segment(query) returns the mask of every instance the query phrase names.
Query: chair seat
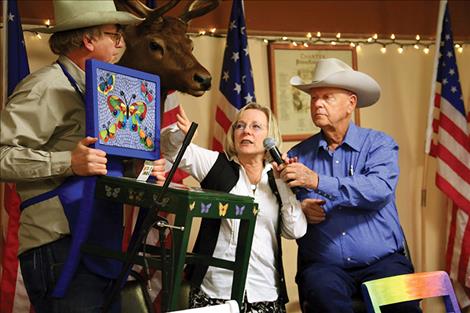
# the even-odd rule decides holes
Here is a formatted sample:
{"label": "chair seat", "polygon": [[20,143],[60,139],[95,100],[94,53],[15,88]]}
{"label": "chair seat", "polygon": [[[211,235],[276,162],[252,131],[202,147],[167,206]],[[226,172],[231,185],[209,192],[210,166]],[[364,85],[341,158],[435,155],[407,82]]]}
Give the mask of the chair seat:
{"label": "chair seat", "polygon": [[136,279],[131,281],[127,281],[126,283],[121,291],[121,313],[152,313],[154,312],[152,304],[144,282],[137,273],[131,272],[131,275]]}

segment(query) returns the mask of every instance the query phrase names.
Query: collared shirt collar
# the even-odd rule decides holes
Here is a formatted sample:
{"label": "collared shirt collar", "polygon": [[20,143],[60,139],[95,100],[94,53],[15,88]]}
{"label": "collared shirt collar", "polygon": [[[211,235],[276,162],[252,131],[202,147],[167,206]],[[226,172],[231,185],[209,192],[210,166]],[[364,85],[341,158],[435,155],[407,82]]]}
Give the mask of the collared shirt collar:
{"label": "collared shirt collar", "polygon": [[75,79],[78,86],[83,94],[85,94],[86,87],[85,86],[85,73],[82,69],[66,56],[60,55],[58,59],[59,62],[64,65],[64,66],[73,78]]}
{"label": "collared shirt collar", "polygon": [[[360,138],[360,134],[358,130],[358,127],[352,122],[350,122],[349,126],[344,139],[342,143],[340,144],[346,144],[356,151],[359,151],[361,146],[362,138]],[[318,146],[318,148],[322,148],[326,151],[328,151],[328,143],[323,133],[323,131],[321,131]]]}

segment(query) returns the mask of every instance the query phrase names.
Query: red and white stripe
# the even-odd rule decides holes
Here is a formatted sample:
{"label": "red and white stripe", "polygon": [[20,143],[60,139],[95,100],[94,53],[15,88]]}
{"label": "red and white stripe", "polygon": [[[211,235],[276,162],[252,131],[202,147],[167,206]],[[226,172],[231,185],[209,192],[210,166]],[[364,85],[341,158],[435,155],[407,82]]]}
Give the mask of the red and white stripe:
{"label": "red and white stripe", "polygon": [[0,271],[0,287],[1,291],[0,296],[0,313],[30,313],[32,309],[25,289],[17,256],[18,248],[18,234],[20,210],[19,207],[21,201],[16,191],[15,184],[4,183],[4,201],[3,205],[4,211],[2,214],[3,229],[2,236],[2,259]]}
{"label": "red and white stripe", "polygon": [[234,106],[227,101],[225,97],[221,94],[219,103],[216,108],[215,117],[216,122],[213,134],[212,149],[219,152],[223,151],[223,144],[225,136],[231,124],[235,118],[238,111],[235,106]]}
{"label": "red and white stripe", "polygon": [[438,112],[438,118],[433,120],[433,131],[436,143],[431,144],[431,154],[437,158],[436,186],[452,200],[452,216],[449,227],[449,235],[446,256],[446,268],[453,282],[454,288],[461,307],[470,306],[470,227],[469,219],[470,213],[470,139],[467,118],[445,99],[436,94],[435,108]]}
{"label": "red and white stripe", "polygon": [[440,98],[440,111],[437,132],[437,144],[430,149],[435,153],[438,164],[436,176],[436,185],[452,200],[453,205],[446,259],[447,269],[454,284],[456,294],[462,307],[470,306],[470,225],[469,221],[470,211],[470,141],[467,118],[444,98]]}
{"label": "red and white stripe", "polygon": [[[453,282],[455,291],[461,307],[470,306],[470,225],[469,221],[470,211],[470,135],[468,122],[470,119],[470,115],[463,114],[465,107],[461,108],[462,94],[459,100],[455,100],[461,91],[454,51],[449,50],[449,46],[454,50],[452,40],[450,25],[450,18],[446,16],[447,1],[441,1],[440,6],[436,39],[436,52],[432,91],[428,120],[428,126],[426,140],[425,152],[437,158],[436,186],[450,199],[452,206],[446,257],[446,268]],[[450,66],[455,73],[446,70],[446,64]],[[447,94],[451,85],[455,90],[450,90],[454,95]],[[440,85],[441,81],[447,85]],[[452,103],[448,101],[455,101],[458,103]],[[440,96],[446,93],[446,97]]]}
{"label": "red and white stripe", "polygon": [[[457,298],[461,307],[470,306],[470,227],[469,219],[470,213],[470,148],[469,119],[437,92],[434,99],[432,129],[430,143],[430,154],[437,158],[436,184],[441,191],[449,197],[452,202],[452,217],[450,221],[446,257],[446,269],[452,279]],[[439,91],[441,86],[437,82],[435,90]]]}
{"label": "red and white stripe", "polygon": [[437,158],[438,164],[438,168],[436,176],[436,185],[459,206],[467,212],[470,212],[470,141],[466,117],[460,112],[444,98],[440,97],[440,111],[437,130],[438,141],[433,146],[431,150]]}

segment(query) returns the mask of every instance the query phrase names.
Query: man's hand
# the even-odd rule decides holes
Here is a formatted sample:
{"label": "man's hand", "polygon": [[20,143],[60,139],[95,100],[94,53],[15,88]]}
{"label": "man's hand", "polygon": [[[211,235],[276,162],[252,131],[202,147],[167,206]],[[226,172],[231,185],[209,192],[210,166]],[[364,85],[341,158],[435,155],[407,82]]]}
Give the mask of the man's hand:
{"label": "man's hand", "polygon": [[310,199],[306,199],[301,202],[301,207],[307,219],[308,223],[315,224],[317,224],[325,220],[326,216],[325,212],[322,206],[323,205],[325,204],[325,201],[320,199],[314,199],[308,198]]}
{"label": "man's hand", "polygon": [[281,174],[281,178],[286,182],[289,187],[302,187],[316,190],[318,186],[318,174],[301,163],[294,162],[289,164],[282,170]]}
{"label": "man's hand", "polygon": [[88,146],[93,143],[94,143],[99,139],[90,137],[86,137],[79,142],[72,152],[71,159],[71,168],[74,174],[81,176],[103,175],[107,174],[106,164],[107,162],[106,153],[102,150],[90,148]]}
{"label": "man's hand", "polygon": [[163,157],[162,159],[156,160],[154,161],[151,175],[155,177],[159,183],[161,182],[162,184],[165,180],[165,169],[166,161]]}

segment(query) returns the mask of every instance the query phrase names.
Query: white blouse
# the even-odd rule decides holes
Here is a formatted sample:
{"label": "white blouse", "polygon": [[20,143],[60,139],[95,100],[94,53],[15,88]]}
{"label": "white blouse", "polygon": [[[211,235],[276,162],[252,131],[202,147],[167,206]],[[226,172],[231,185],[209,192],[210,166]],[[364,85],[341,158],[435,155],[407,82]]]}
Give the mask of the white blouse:
{"label": "white blouse", "polygon": [[[233,194],[254,197],[254,201],[259,204],[259,211],[256,222],[245,288],[246,295],[249,303],[278,300],[279,291],[279,274],[276,268],[276,260],[278,249],[276,234],[278,223],[278,203],[268,183],[268,171],[273,167],[268,162],[263,170],[260,182],[255,187],[250,183],[244,168],[240,166],[239,180],[229,193]],[[307,231],[307,222],[299,202],[293,193],[281,179],[276,179],[276,184],[282,201],[281,216],[281,235],[288,239],[296,239],[302,237]],[[200,182],[204,179],[217,160],[219,153],[206,149],[190,143],[182,159],[179,167],[188,172]],[[209,267],[200,289],[212,298],[223,299],[230,299],[233,273],[231,270],[214,267]],[[240,221],[232,219],[222,219],[219,233],[213,257],[234,261]],[[161,150],[165,158],[173,162],[185,136],[178,128],[170,128],[163,131],[161,137]]]}

